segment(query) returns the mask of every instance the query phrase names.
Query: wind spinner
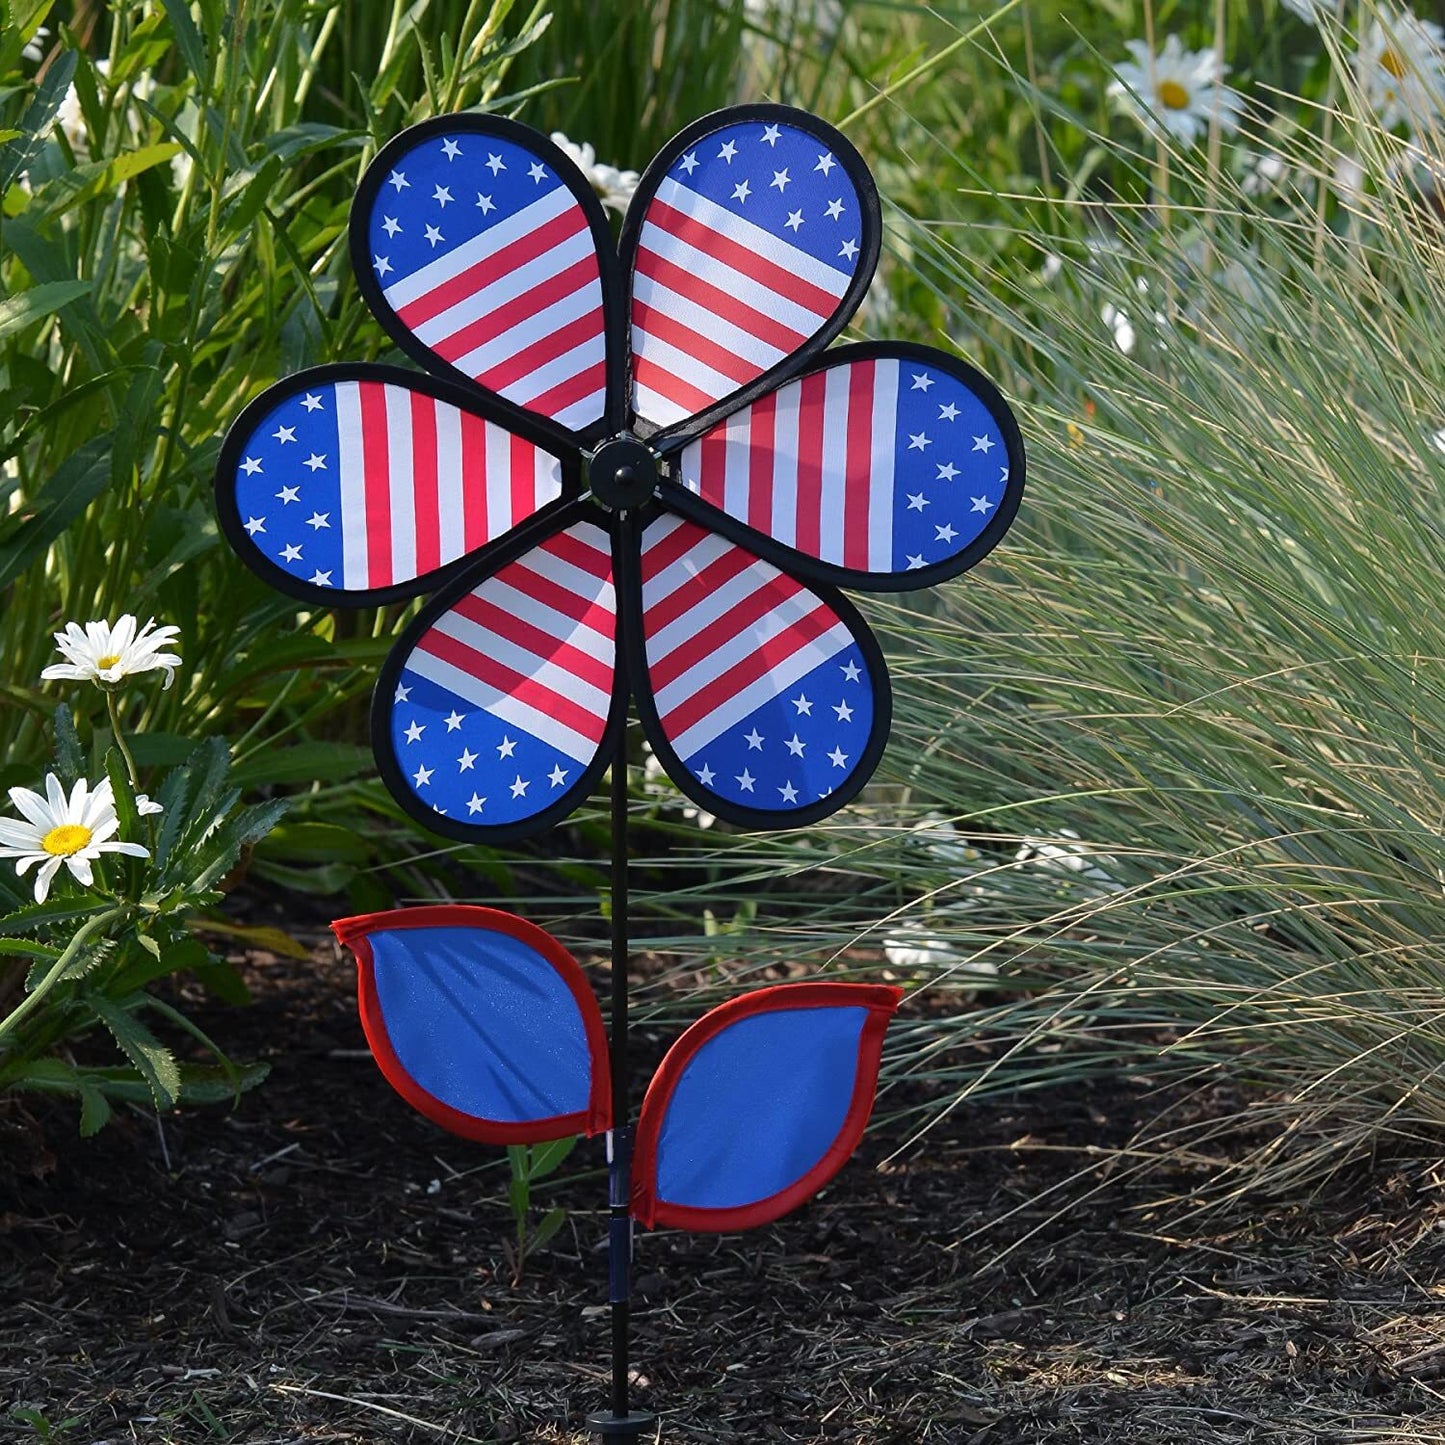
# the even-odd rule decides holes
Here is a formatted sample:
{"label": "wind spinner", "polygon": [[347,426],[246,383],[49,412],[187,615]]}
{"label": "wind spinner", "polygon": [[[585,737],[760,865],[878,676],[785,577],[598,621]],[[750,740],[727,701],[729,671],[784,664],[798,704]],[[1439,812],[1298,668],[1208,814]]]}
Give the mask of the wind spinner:
{"label": "wind spinner", "polygon": [[574,164],[539,132],[495,116],[465,113],[417,124],[385,145],[363,177],[350,217],[350,248],[359,286],[377,320],[421,370],[366,363],[329,364],[287,377],[248,404],[226,436],[215,480],[221,527],[241,558],[278,589],[312,604],[360,606],[431,594],[381,667],[371,725],[379,770],[400,806],[429,829],[451,838],[497,845],[542,831],[569,815],[611,767],[612,961],[610,1032],[581,967],[548,933],[519,918],[479,906],[426,906],[337,921],[333,929],[358,959],[361,1021],[381,1071],[414,1108],[462,1137],[510,1145],[605,1131],[609,1148],[612,1401],[587,1423],[601,1437],[635,1439],[654,1418],[628,1405],[628,1318],[633,1225],[733,1231],[774,1220],[821,1189],[853,1152],[872,1108],[883,1035],[902,991],[888,986],[816,982],[760,989],[713,1008],[674,1043],[647,1089],[634,1132],[629,1105],[626,721],[631,701],[667,775],[702,808],[745,828],[795,827],[825,818],[858,794],[882,755],[892,713],[887,669],[870,629],[837,587],[910,591],[958,575],[986,555],[1012,523],[1024,485],[1023,443],[1010,410],[988,379],[947,353],[906,343],[828,347],[860,303],[878,262],[879,197],[861,157],[840,133],[798,109],[751,104],[718,112],[684,129],[646,169],[615,246],[599,202]]}

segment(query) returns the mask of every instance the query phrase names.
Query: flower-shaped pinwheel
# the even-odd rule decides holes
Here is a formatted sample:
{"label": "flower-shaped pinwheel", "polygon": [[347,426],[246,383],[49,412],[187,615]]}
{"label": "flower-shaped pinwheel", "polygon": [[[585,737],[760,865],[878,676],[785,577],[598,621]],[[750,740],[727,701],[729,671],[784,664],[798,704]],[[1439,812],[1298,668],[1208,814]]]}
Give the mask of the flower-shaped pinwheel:
{"label": "flower-shaped pinwheel", "polygon": [[556,823],[591,790],[616,749],[632,696],[658,758],[679,787],[707,811],[752,828],[813,822],[845,804],[868,779],[886,742],[891,700],[883,657],[861,617],[835,586],[903,591],[963,572],[995,545],[1015,515],[1025,478],[1022,442],[1009,408],[985,377],[941,351],[897,343],[826,348],[862,300],[877,262],[881,229],[877,194],[862,159],[840,134],[800,110],[755,104],[719,112],[683,130],[644,173],[614,249],[601,206],[572,161],[538,132],[492,115],[462,114],[421,123],[386,145],[364,177],[351,216],[351,249],[361,289],[380,322],[423,372],[372,364],[327,365],[289,377],[250,403],[226,437],[216,480],[224,530],[247,563],[282,590],[312,602],[367,605],[436,589],[382,667],[372,730],[382,776],[410,814],[446,836],[500,842]]}

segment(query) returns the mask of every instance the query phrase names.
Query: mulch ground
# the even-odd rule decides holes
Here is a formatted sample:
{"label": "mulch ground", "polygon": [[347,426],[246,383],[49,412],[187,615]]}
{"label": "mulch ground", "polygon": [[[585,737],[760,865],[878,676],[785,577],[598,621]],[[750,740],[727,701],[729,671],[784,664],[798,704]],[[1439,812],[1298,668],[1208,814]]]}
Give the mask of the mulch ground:
{"label": "mulch ground", "polygon": [[[1414,1160],[1354,1172],[1307,1202],[1192,1216],[1158,1202],[1199,1186],[1200,1166],[1182,1158],[1140,1172],[1129,1146],[1161,1103],[1139,1086],[1111,1085],[966,1106],[953,1111],[915,1152],[886,1163],[900,1128],[876,1128],[834,1185],[790,1219],[743,1236],[644,1235],[638,1249],[635,1347],[637,1404],[659,1412],[663,1442],[1170,1442],[1245,1442],[1445,1441],[1445,1179]],[[568,1208],[567,1224],[514,1283],[503,1246],[513,1229],[500,1153],[452,1139],[407,1110],[369,1061],[354,1014],[351,966],[323,946],[312,964],[252,958],[253,1008],[207,1018],[239,1057],[272,1059],[273,1077],[233,1109],[191,1110],[163,1121],[124,1111],[97,1140],[81,1141],[63,1108],[0,1115],[0,1436],[82,1442],[535,1441],[581,1443],[583,1416],[606,1405],[608,1348],[601,1144],[584,1143],[539,1201]]]}

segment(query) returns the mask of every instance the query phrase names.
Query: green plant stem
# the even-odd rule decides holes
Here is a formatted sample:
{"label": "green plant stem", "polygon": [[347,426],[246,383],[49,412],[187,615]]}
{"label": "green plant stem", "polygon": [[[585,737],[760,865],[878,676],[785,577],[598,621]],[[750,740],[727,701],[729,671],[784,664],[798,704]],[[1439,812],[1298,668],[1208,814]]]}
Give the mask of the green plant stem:
{"label": "green plant stem", "polygon": [[114,740],[125,761],[128,775],[133,789],[139,786],[138,770],[124,735],[121,724],[115,690],[106,689],[105,694]]}
{"label": "green plant stem", "polygon": [[83,948],[97,932],[126,916],[129,910],[126,906],[118,906],[95,915],[78,930],[62,954],[32,992],[0,1023],[0,1045],[40,1004],[73,964]]}

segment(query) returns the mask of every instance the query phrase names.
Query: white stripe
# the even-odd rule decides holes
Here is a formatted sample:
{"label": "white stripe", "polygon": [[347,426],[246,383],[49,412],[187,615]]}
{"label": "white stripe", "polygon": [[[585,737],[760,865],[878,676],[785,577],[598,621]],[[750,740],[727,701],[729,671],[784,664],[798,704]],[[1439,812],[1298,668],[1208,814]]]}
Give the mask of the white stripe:
{"label": "white stripe", "polygon": [[562,425],[576,430],[582,428],[602,415],[605,407],[605,388],[599,389],[554,413],[552,418]]}
{"label": "white stripe", "polygon": [[[642,416],[660,426],[668,426],[691,415],[692,411],[640,382],[634,381],[634,408]],[[633,328],[634,350],[638,332]]]}
{"label": "white stripe", "polygon": [[820,458],[819,535],[819,555],[822,560],[840,564],[844,561],[844,528],[846,517],[846,498],[849,391],[850,366],[836,366],[824,372],[824,397],[822,428],[822,454]]}
{"label": "white stripe", "polygon": [[[673,345],[645,332],[634,326],[632,332],[634,354],[656,365],[662,370],[695,388],[713,401],[739,389],[738,383]],[[648,410],[647,416],[658,419],[656,413]],[[683,409],[679,415],[691,415],[690,411]],[[639,393],[645,388],[638,386]]]}
{"label": "white stripe", "polygon": [[744,521],[748,516],[749,476],[751,461],[751,410],[750,406],[727,420],[725,431],[725,472],[723,510]]}
{"label": "white stripe", "polygon": [[387,433],[388,476],[390,505],[390,544],[393,581],[416,577],[415,493],[413,443],[411,421],[411,394],[402,388],[388,384],[383,387]]}
{"label": "white stripe", "polygon": [[[612,583],[602,579],[540,546],[525,554],[517,565],[590,602],[603,602],[610,612],[615,612],[615,602]],[[610,551],[607,545],[599,547],[589,538],[581,537],[581,528],[569,529],[570,535],[585,542],[589,548],[610,560]],[[585,529],[604,537],[599,528],[589,525]]]}
{"label": "white stripe", "polygon": [[777,571],[759,559],[736,576],[713,590],[686,612],[647,638],[647,654],[650,665],[659,666],[679,647],[691,641],[712,624],[718,621],[777,576]]}
{"label": "white stripe", "polygon": [[699,221],[710,229],[729,237],[753,252],[835,296],[841,296],[851,282],[851,274],[840,271],[802,249],[668,177],[658,186],[657,197],[673,208]]}
{"label": "white stripe", "polygon": [[513,401],[524,405],[605,359],[605,338],[600,332],[500,390],[501,394]]}
{"label": "white stripe", "polygon": [[566,185],[559,186],[508,218],[383,289],[383,296],[392,307],[399,310],[546,223],[576,203]]}
{"label": "white stripe", "polygon": [[479,378],[496,367],[508,363],[523,350],[601,305],[600,285],[592,282],[552,304],[529,315],[497,336],[459,357],[453,364],[469,375]]}
{"label": "white stripe", "polygon": [[[735,544],[712,532],[703,532],[686,551],[661,570],[649,573],[646,558],[659,544],[667,540],[683,523],[681,519],[668,516],[648,528],[644,549],[643,607],[647,609],[666,599],[704,568],[734,548]],[[771,576],[777,576],[776,569],[770,569]]]}
{"label": "white stripe", "polygon": [[510,436],[505,430],[487,421],[484,425],[486,509],[486,532],[489,539],[501,536],[515,521],[512,515],[510,480]]}
{"label": "white stripe", "polygon": [[597,744],[532,707],[518,702],[509,695],[485,684],[471,674],[417,648],[406,663],[407,669],[447,689],[474,706],[482,708],[505,723],[535,736],[577,762],[585,764],[596,755]]}
{"label": "white stripe", "polygon": [[364,590],[369,586],[364,450],[358,381],[343,381],[335,384],[339,449],[339,466],[343,553],[342,562],[343,584],[347,589]]}
{"label": "white stripe", "polygon": [[[577,261],[593,255],[591,232],[585,229],[553,248],[461,300],[413,329],[420,340],[435,348],[473,323],[483,319],[525,292],[543,284]],[[594,275],[583,280],[570,295],[577,297],[593,297],[593,305],[600,305],[601,295],[600,283]],[[530,320],[541,315],[546,308],[533,311]],[[537,334],[546,334],[539,326]]]}
{"label": "white stripe", "polygon": [[[853,640],[846,626],[841,621],[807,643],[751,685],[716,707],[705,718],[671,741],[680,758],[685,762],[738,722],[848,647]],[[677,700],[683,700],[702,684],[692,681],[691,673],[678,680],[677,687],[687,689]],[[759,627],[745,641],[750,648],[763,633]]]}
{"label": "white stripe", "polygon": [[438,403],[436,407],[436,426],[438,505],[441,562],[446,563],[461,555],[464,550],[464,522],[465,510],[461,450],[461,412],[450,404]]}
{"label": "white stripe", "polygon": [[801,386],[795,382],[779,390],[776,395],[774,442],[773,503],[770,533],[775,539],[789,546],[793,545],[796,534],[797,506],[798,446]]}
{"label": "white stripe", "polygon": [[[610,666],[615,662],[615,646],[612,630],[602,632],[546,605],[498,577],[491,578],[485,585],[481,594],[487,602],[504,609],[510,614],[543,631],[548,635],[562,640],[586,655]],[[609,610],[609,620],[614,616]]]}
{"label": "white stripe", "polygon": [[897,391],[899,368],[897,361],[880,359],[875,365],[872,417],[868,520],[869,532],[869,570],[883,572],[893,571],[892,528],[894,505],[895,432],[897,425]]}
{"label": "white stripe", "polygon": [[539,509],[560,495],[561,490],[560,471],[560,461],[537,447],[534,451],[534,461],[533,492],[535,509]]}
{"label": "white stripe", "polygon": [[[772,366],[782,354],[776,347],[744,330],[725,318],[708,312],[706,322],[707,337],[762,370]],[[695,330],[693,323],[697,320],[697,306],[679,293],[638,272],[634,277],[634,296],[638,301]],[[811,320],[804,333],[809,335],[816,326],[816,320]],[[776,301],[775,297],[768,309],[771,315]]]}

